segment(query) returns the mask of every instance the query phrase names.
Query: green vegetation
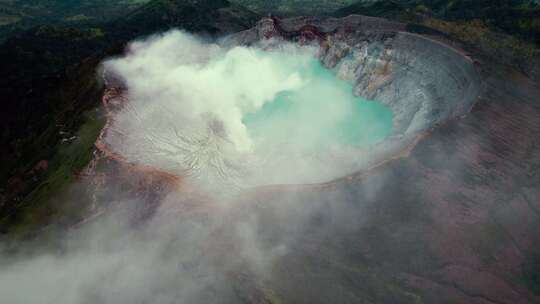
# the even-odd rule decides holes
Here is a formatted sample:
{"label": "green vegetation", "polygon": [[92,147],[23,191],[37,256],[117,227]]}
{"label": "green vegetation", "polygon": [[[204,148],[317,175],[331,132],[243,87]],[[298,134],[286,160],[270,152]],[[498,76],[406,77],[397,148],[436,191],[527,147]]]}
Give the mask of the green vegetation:
{"label": "green vegetation", "polygon": [[[0,49],[0,94],[3,98],[3,110],[0,114],[0,142],[5,149],[0,149],[0,160],[3,164],[0,168],[0,233],[30,234],[40,227],[69,218],[72,224],[83,212],[82,204],[66,204],[71,200],[61,198],[76,178],[76,173],[82,169],[92,157],[92,146],[104,122],[93,111],[99,106],[102,94],[102,88],[96,72],[102,59],[121,53],[127,42],[141,36],[175,27],[179,27],[195,32],[217,33],[241,30],[253,26],[260,16],[224,1],[204,0],[188,1],[154,0],[135,10],[124,10],[125,17],[116,20],[97,23],[71,23],[39,25],[12,37],[3,43]],[[49,168],[43,172],[36,172],[35,166],[45,160]],[[57,5],[75,5],[73,1],[59,1]],[[27,5],[32,5],[40,1],[35,0]],[[147,1],[136,1],[138,5]],[[95,16],[84,12],[85,16]]]}
{"label": "green vegetation", "polygon": [[[4,164],[0,171],[0,182],[6,193],[4,205],[0,203],[0,228],[2,232],[26,235],[47,224],[61,214],[77,219],[76,214],[66,209],[65,203],[58,199],[58,195],[64,192],[73,181],[76,175],[91,159],[93,144],[103,124],[94,109],[99,105],[101,91],[96,74],[96,67],[99,62],[99,58],[89,58],[81,63],[73,64],[83,56],[95,51],[99,44],[95,37],[100,36],[100,30],[93,29],[81,30],[48,26],[38,27],[34,32],[11,43],[6,43],[1,51],[6,52],[3,58],[2,83],[10,83],[23,92],[6,87],[1,91],[5,99],[4,122],[9,133],[2,134],[2,141],[7,149],[0,155]],[[38,163],[46,163],[47,168],[39,170],[34,169]],[[81,208],[77,207],[73,210],[81,212]],[[65,47],[72,44],[78,47]],[[12,114],[21,112],[27,115]]]}
{"label": "green vegetation", "polygon": [[138,5],[145,4],[151,1],[149,0],[124,0],[122,1],[118,1],[119,4],[124,5]]}
{"label": "green vegetation", "polygon": [[345,6],[350,5],[356,1],[354,0],[320,0],[316,1],[308,0],[232,0],[232,2],[239,4],[258,13],[263,14],[271,13],[283,15],[299,15],[303,14],[307,15],[320,14],[327,14]]}
{"label": "green vegetation", "polygon": [[[383,17],[395,19],[403,19],[404,16],[410,15],[410,10],[412,9],[407,9],[407,7],[398,1],[381,1],[369,2],[361,1],[357,1],[353,4],[342,8],[333,13],[334,16],[343,17],[352,14],[357,14],[370,16]],[[420,5],[416,5],[419,11],[424,11],[426,6]]]}
{"label": "green vegetation", "polygon": [[430,18],[425,18],[422,23],[427,26],[452,35],[460,40],[471,44],[480,46],[485,49],[490,49],[494,52],[502,52],[510,55],[514,57],[525,58],[531,58],[540,55],[540,51],[535,44],[521,40],[513,36],[495,33],[491,31],[485,23],[477,19],[469,21],[457,21],[453,22]]}
{"label": "green vegetation", "polygon": [[391,0],[387,1],[359,1],[354,4],[338,10],[333,15],[339,17],[356,14],[387,18],[397,20],[407,24],[407,30],[423,34],[441,36],[461,41],[475,48],[505,64],[515,67],[533,78],[537,77],[534,66],[530,63],[537,61],[540,55],[540,3],[524,0],[480,0],[476,1],[460,0],[445,1],[441,0]]}
{"label": "green vegetation", "polygon": [[21,20],[21,17],[17,16],[1,16],[0,14],[0,26],[2,26],[18,22]]}
{"label": "green vegetation", "polygon": [[495,32],[503,33],[517,37],[522,40],[540,44],[540,5],[526,0],[479,0],[475,1],[461,0],[446,1],[442,0],[390,0],[388,1],[358,1],[354,4],[337,11],[334,15],[341,16],[352,14],[359,14],[394,18],[405,22],[424,23],[424,20],[437,20],[460,25],[464,23],[473,22],[477,26],[482,23],[482,28]]}
{"label": "green vegetation", "polygon": [[0,1],[0,42],[11,35],[18,33],[39,25],[48,24],[64,24],[68,23],[76,26],[83,25],[89,22],[97,22],[101,23],[117,19],[141,6],[150,0],[125,0],[119,1],[97,0],[15,0],[11,1]]}
{"label": "green vegetation", "polygon": [[83,14],[78,14],[68,17],[64,18],[64,21],[71,22],[76,22],[92,20],[94,18],[85,15]]}
{"label": "green vegetation", "polygon": [[58,145],[56,154],[48,163],[48,169],[42,182],[20,202],[21,208],[17,210],[15,214],[0,219],[0,225],[11,223],[10,229],[15,235],[22,236],[34,232],[39,228],[53,222],[59,222],[64,218],[74,221],[81,219],[86,210],[81,200],[63,199],[61,195],[66,193],[75,180],[77,175],[88,163],[92,157],[93,145],[105,123],[105,119],[95,110],[84,114],[85,121],[76,135],[74,142]]}

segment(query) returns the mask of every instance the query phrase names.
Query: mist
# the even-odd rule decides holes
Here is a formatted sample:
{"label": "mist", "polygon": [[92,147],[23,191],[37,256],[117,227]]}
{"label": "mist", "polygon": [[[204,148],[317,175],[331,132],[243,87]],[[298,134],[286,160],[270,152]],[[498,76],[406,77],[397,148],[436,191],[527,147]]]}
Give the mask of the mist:
{"label": "mist", "polygon": [[[270,286],[283,281],[283,265],[298,258],[313,237],[358,231],[369,219],[363,214],[364,203],[348,200],[342,189],[325,193],[288,191],[278,194],[251,193],[233,198],[224,196],[212,201],[195,198],[181,191],[174,191],[165,195],[150,217],[141,220],[133,206],[149,203],[144,201],[126,200],[116,201],[110,194],[103,197],[103,203],[109,207],[104,215],[81,226],[74,227],[55,236],[59,241],[53,246],[34,245],[16,254],[0,251],[0,297],[4,303],[53,303],[58,304],[121,303],[241,303],[258,300],[267,300],[276,296]],[[374,198],[381,188],[372,183],[368,188]],[[375,184],[383,185],[380,180]],[[25,248],[22,242],[19,248]]]}

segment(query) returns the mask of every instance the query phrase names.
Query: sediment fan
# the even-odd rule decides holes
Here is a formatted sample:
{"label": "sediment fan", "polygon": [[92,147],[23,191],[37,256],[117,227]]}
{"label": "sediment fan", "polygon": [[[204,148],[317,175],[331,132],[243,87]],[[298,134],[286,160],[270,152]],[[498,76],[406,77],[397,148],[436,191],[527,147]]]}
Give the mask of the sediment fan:
{"label": "sediment fan", "polygon": [[[318,48],[318,56],[323,66],[334,71],[339,78],[354,84],[353,90],[355,95],[378,101],[393,111],[393,134],[382,142],[365,149],[356,149],[351,153],[364,153],[362,161],[346,163],[347,169],[311,179],[300,178],[292,179],[284,178],[295,172],[282,172],[283,177],[259,178],[253,176],[260,161],[238,154],[228,153],[235,148],[222,121],[211,116],[206,117],[203,124],[194,124],[188,132],[171,126],[165,134],[160,129],[149,127],[136,134],[126,134],[114,118],[119,112],[129,113],[133,124],[142,123],[141,113],[128,101],[126,89],[120,89],[112,81],[108,81],[108,93],[104,99],[109,115],[109,121],[99,141],[101,149],[123,161],[152,167],[172,174],[230,187],[258,186],[275,183],[318,183],[330,181],[365,169],[398,155],[434,126],[467,113],[480,94],[481,88],[478,76],[473,63],[459,47],[438,37],[427,37],[405,32],[404,25],[376,18],[357,16],[351,16],[341,19],[295,18],[279,20],[275,18],[264,18],[255,28],[226,37],[220,43],[221,47],[250,46],[270,50],[285,42],[291,42],[301,45],[315,44]],[[162,123],[175,118],[168,109],[156,107],[155,111],[160,111]],[[116,149],[119,145],[144,147],[144,153],[131,153],[129,149]],[[155,162],[155,157],[161,155],[170,156],[178,161]],[[273,151],[277,157],[287,157],[284,151]],[[320,162],[331,162],[330,158],[321,158]]]}

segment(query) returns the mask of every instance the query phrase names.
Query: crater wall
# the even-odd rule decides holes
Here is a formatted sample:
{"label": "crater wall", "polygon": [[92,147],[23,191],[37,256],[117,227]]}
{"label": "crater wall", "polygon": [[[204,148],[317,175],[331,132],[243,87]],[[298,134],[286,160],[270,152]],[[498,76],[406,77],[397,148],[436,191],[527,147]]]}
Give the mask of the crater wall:
{"label": "crater wall", "polygon": [[378,101],[390,107],[394,114],[394,134],[396,138],[410,138],[443,122],[466,114],[477,99],[481,91],[481,84],[473,62],[455,43],[406,32],[404,24],[388,21],[384,19],[354,15],[339,19],[335,18],[325,19],[302,17],[287,19],[279,19],[271,17],[261,20],[255,28],[234,35],[228,38],[224,43],[250,45],[263,43],[269,45],[285,40],[301,43],[319,43],[321,47],[320,58],[325,66],[336,71],[338,76],[354,83],[354,93],[365,98]]}

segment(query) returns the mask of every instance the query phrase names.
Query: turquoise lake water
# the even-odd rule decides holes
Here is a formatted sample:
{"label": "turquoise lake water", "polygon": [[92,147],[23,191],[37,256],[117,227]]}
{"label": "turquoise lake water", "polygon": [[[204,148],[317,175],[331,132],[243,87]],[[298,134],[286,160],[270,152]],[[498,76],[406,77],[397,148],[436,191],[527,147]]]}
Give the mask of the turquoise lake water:
{"label": "turquoise lake water", "polygon": [[[283,91],[278,93],[273,100],[265,103],[262,108],[255,112],[244,115],[243,120],[252,138],[274,143],[278,141],[304,141],[307,148],[311,148],[326,145],[366,146],[381,141],[392,133],[392,113],[390,109],[375,101],[369,101],[353,95],[353,87],[351,83],[337,78],[334,72],[322,66],[318,59],[311,58],[296,71],[305,83],[301,88],[293,91]],[[295,60],[288,55],[275,53],[261,56],[274,56],[276,61]]]}

